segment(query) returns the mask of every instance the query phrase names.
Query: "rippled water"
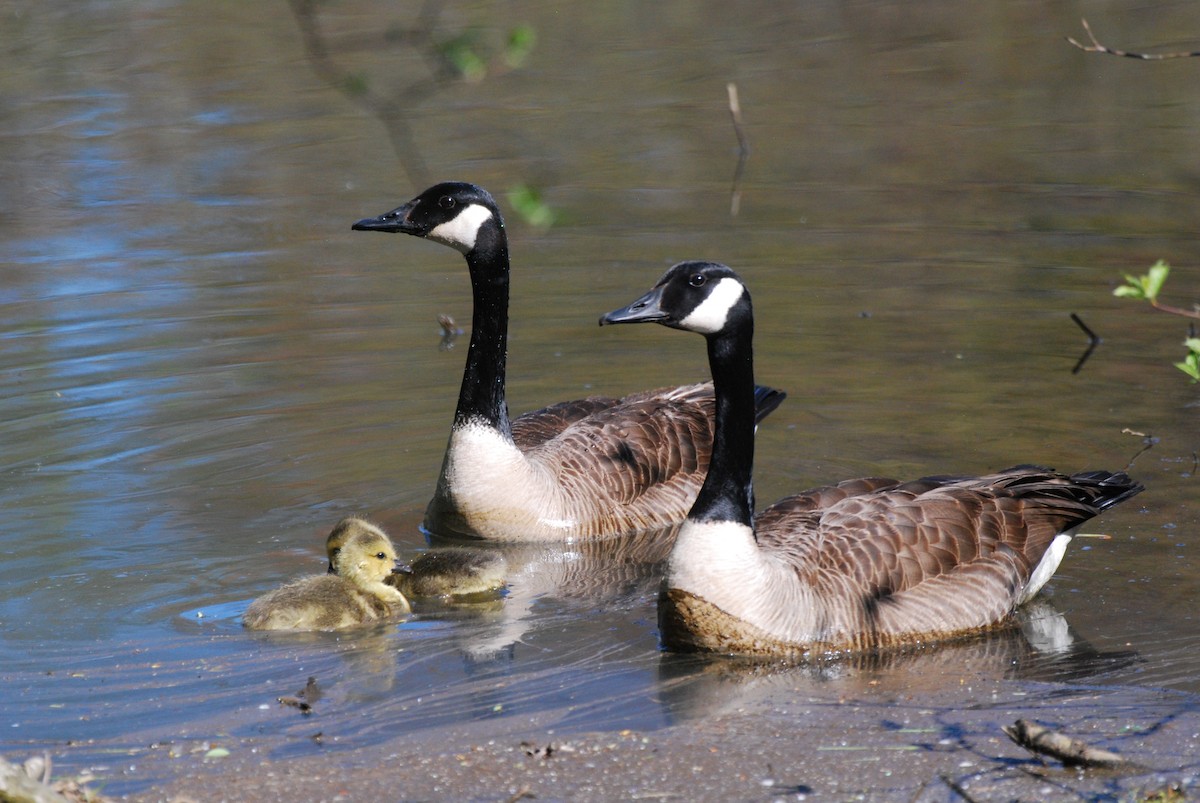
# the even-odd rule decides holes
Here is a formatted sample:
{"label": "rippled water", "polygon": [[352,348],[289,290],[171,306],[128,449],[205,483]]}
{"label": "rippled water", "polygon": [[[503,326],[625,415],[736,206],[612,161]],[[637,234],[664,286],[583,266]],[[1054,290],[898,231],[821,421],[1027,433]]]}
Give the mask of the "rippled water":
{"label": "rippled water", "polygon": [[[265,739],[279,756],[313,750],[315,725],[274,703],[315,676],[323,689],[322,748],[382,741],[391,733],[477,721],[481,732],[512,732],[535,722],[565,730],[653,728],[727,704],[726,678],[743,670],[659,654],[653,616],[659,554],[612,548],[513,550],[514,580],[503,605],[463,611],[428,606],[407,622],[346,635],[244,634],[237,619],[249,600],[295,575],[322,570],[322,537],[342,514],[363,511],[383,523],[408,555],[426,546],[417,526],[441,460],[466,344],[440,344],[436,314],[470,321],[468,285],[460,256],[433,243],[349,232],[352,221],[387,210],[437,178],[473,179],[498,193],[531,184],[558,214],[549,230],[526,224],[505,200],[515,264],[509,398],[514,413],[590,392],[616,393],[705,375],[699,341],[660,329],[597,330],[596,316],[635,297],[678,258],[716,258],[740,269],[756,295],[758,378],[791,394],[760,433],[756,484],[760,501],[843,476],[981,471],[1031,461],[1069,469],[1123,467],[1153,437],[1131,468],[1149,490],[1094,525],[1112,538],[1078,543],[1050,588],[1051,612],[1027,632],[871,666],[847,664],[782,673],[783,682],[834,695],[866,678],[933,694],[952,672],[1062,683],[1137,684],[1200,693],[1196,481],[1200,392],[1169,364],[1182,357],[1183,322],[1110,296],[1119,277],[1163,258],[1177,266],[1166,291],[1180,306],[1200,297],[1196,66],[1188,60],[1151,64],[1080,53],[1061,40],[1078,32],[1078,11],[999,3],[968,11],[953,4],[858,3],[805,10],[769,2],[736,17],[717,4],[580,9],[563,16],[553,4],[456,4],[437,20],[437,40],[470,30],[481,53],[498,53],[512,24],[529,23],[538,39],[528,61],[510,68],[496,55],[481,81],[434,81],[419,48],[377,35],[390,4],[323,3],[306,50],[303,4],[263,16],[246,5],[17,3],[6,15],[0,223],[0,438],[6,527],[0,537],[0,717],[5,755],[73,745],[61,761],[83,767],[118,752],[220,738]],[[1117,4],[1089,22],[1130,47],[1171,46],[1196,23],[1178,7]],[[751,150],[731,216],[735,153],[726,82],[738,82]],[[1068,313],[1076,312],[1105,339],[1078,373],[1071,372],[1087,343]]]}

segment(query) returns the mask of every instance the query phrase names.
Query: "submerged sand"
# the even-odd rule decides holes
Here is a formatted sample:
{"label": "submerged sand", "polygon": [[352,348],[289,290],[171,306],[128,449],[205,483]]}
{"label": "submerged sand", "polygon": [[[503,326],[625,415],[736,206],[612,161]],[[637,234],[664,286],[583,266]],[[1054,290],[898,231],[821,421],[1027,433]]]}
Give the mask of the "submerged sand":
{"label": "submerged sand", "polygon": [[[341,750],[338,734],[322,733],[319,709],[311,715],[312,734],[304,756],[283,759],[290,746],[275,739],[244,739],[229,746],[229,756],[214,760],[197,751],[171,759],[166,749],[138,759],[137,774],[154,780],[151,787],[127,797],[135,801],[216,801],[453,800],[457,801],[764,800],[784,799],[929,801],[942,800],[1132,800],[1195,794],[1200,772],[1200,703],[1195,696],[1162,690],[982,680],[942,690],[886,688],[853,699],[799,698],[778,675],[749,680],[718,678],[697,693],[730,702],[728,709],[646,732],[628,730],[559,735],[551,724],[531,721],[527,726],[490,723],[395,735],[379,745]],[[1055,760],[1040,759],[1012,742],[1001,729],[1020,717],[1049,725],[1075,738],[1117,752],[1131,763],[1121,769],[1067,769]]]}

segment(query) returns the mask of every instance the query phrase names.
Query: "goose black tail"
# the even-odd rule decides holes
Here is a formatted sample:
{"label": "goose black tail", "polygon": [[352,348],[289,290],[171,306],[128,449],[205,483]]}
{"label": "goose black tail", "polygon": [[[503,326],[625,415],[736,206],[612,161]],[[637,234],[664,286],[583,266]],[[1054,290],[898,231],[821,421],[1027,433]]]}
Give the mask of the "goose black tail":
{"label": "goose black tail", "polygon": [[765,386],[755,385],[755,424],[759,423],[778,407],[787,398],[787,392]]}
{"label": "goose black tail", "polygon": [[1071,479],[1080,485],[1094,488],[1094,497],[1091,502],[1099,512],[1123,502],[1145,490],[1145,485],[1133,479],[1123,472],[1091,471],[1072,475]]}

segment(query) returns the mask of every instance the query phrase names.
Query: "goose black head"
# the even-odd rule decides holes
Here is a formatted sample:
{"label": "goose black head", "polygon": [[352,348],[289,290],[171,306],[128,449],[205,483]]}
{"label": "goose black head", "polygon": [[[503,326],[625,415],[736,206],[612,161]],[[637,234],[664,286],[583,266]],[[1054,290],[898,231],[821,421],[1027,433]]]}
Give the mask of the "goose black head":
{"label": "goose black head", "polygon": [[503,222],[497,206],[491,195],[481,187],[465,182],[443,182],[427,189],[411,201],[378,217],[361,220],[351,226],[353,230],[366,231],[399,232],[429,239],[454,248],[465,255],[474,251],[480,239],[480,231],[491,224],[499,233],[503,228]]}
{"label": "goose black head", "polygon": [[690,261],[679,263],[669,269],[651,290],[629,305],[603,315],[599,322],[601,326],[609,324],[653,322],[674,328],[711,336],[725,333],[742,321],[750,319],[750,296],[737,274],[724,264],[710,262]]}

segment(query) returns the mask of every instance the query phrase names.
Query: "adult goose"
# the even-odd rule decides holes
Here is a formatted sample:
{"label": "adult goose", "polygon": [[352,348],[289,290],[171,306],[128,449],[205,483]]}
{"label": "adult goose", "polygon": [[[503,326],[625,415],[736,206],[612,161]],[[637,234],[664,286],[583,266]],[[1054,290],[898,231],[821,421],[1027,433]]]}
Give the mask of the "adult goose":
{"label": "adult goose", "polygon": [[[434,185],[409,202],[378,217],[355,222],[354,230],[407,233],[449,246],[464,254],[470,275],[474,304],[471,335],[457,407],[436,491],[427,508],[423,525],[427,532],[504,541],[563,541],[619,535],[677,525],[686,515],[707,471],[712,441],[713,389],[709,383],[643,392],[620,399],[594,397],[558,404],[509,420],[505,394],[510,263],[505,228],[495,201],[486,190],[468,183],[451,182]],[[783,400],[785,393],[762,387],[754,391],[752,420],[760,420]]]}
{"label": "adult goose", "polygon": [[672,650],[801,656],[892,647],[956,637],[1001,624],[1017,606],[1031,599],[1053,575],[1077,526],[1140,492],[1144,487],[1123,473],[1093,471],[1066,476],[1040,467],[1022,466],[980,477],[929,477],[910,482],[876,478],[850,480],[785,498],[754,516],[751,478],[753,457],[753,317],[749,292],[731,268],[711,262],[683,262],[671,268],[645,296],[599,319],[604,324],[652,322],[705,335],[716,392],[716,432],[710,470],[672,549],[658,612],[663,644]]}

